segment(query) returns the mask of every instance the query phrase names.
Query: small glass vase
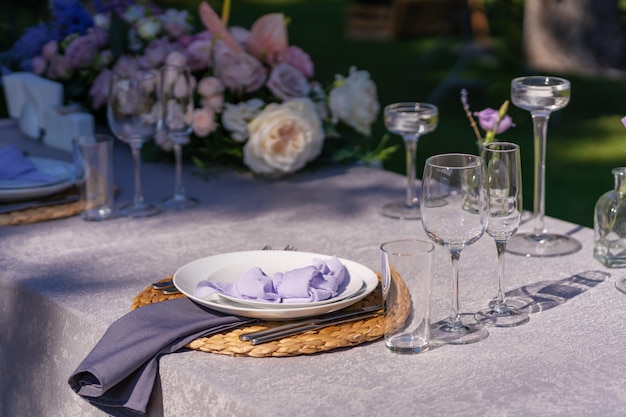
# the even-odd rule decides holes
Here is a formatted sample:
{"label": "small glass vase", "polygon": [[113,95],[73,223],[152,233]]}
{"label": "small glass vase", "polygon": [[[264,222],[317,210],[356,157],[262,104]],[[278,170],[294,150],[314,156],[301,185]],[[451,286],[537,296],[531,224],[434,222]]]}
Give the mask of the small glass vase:
{"label": "small glass vase", "polygon": [[619,167],[612,170],[615,180],[614,189],[603,194],[596,203],[594,213],[594,257],[604,265],[609,268],[626,268],[626,167]]}

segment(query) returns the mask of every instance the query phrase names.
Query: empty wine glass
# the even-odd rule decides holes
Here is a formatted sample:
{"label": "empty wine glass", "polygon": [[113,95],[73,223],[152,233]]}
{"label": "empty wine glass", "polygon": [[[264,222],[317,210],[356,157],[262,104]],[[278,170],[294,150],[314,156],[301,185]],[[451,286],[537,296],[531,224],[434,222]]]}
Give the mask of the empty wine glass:
{"label": "empty wine glass", "polygon": [[479,156],[464,154],[444,154],[432,156],[426,160],[422,181],[421,202],[422,225],[428,237],[436,243],[447,248],[451,254],[453,294],[452,301],[452,314],[448,319],[435,324],[432,330],[432,338],[440,342],[451,344],[467,344],[477,342],[488,337],[489,333],[480,323],[474,321],[472,313],[472,322],[462,321],[459,303],[459,274],[458,265],[462,249],[478,240],[484,233],[487,226],[486,199],[484,192],[484,172],[482,160]]}
{"label": "empty wine glass", "polygon": [[520,325],[529,321],[529,316],[510,305],[505,297],[505,276],[504,255],[508,241],[517,231],[520,225],[523,208],[522,203],[522,181],[520,151],[518,145],[505,142],[494,142],[483,146],[482,155],[486,173],[485,189],[488,200],[488,225],[486,231],[495,241],[499,266],[498,273],[498,289],[496,298],[489,307],[478,312],[475,316],[476,320],[484,324],[499,327],[511,327]]}
{"label": "empty wine glass", "polygon": [[141,150],[144,143],[154,136],[160,119],[159,84],[158,72],[152,71],[138,71],[128,75],[122,74],[113,74],[110,85],[107,110],[107,118],[110,129],[117,138],[129,144],[133,155],[135,191],[133,201],[121,207],[121,213],[133,217],[145,217],[157,214],[160,210],[157,206],[145,202],[142,192],[141,175]]}
{"label": "empty wine glass", "polygon": [[191,207],[197,204],[198,200],[187,195],[183,185],[182,174],[182,146],[187,142],[192,131],[194,90],[194,80],[188,67],[166,65],[161,68],[161,95],[163,114],[161,127],[173,143],[175,158],[175,186],[173,195],[162,202],[167,208],[181,209]]}
{"label": "empty wine glass", "polygon": [[563,78],[548,76],[527,76],[513,79],[511,85],[511,98],[514,105],[531,113],[533,123],[535,160],[534,165],[534,200],[533,217],[534,227],[531,233],[519,233],[511,238],[507,246],[508,251],[517,255],[544,257],[566,255],[576,252],[582,248],[580,242],[570,236],[551,233],[547,232],[544,226],[545,208],[545,173],[546,139],[548,123],[551,112],[564,108],[569,102],[571,93],[570,82]]}
{"label": "empty wine glass", "polygon": [[421,218],[419,199],[417,195],[415,182],[416,178],[416,152],[418,141],[421,135],[434,131],[438,124],[438,109],[435,105],[416,102],[401,102],[386,106],[384,110],[384,121],[387,129],[391,132],[402,136],[405,145],[406,159],[406,172],[407,180],[405,201],[390,202],[381,208],[381,213],[387,217],[406,219],[417,219]]}

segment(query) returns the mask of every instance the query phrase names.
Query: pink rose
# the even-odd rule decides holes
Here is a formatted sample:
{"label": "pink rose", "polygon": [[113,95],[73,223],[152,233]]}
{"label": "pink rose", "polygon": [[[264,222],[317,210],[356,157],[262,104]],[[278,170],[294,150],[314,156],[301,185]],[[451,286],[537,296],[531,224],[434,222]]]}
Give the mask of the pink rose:
{"label": "pink rose", "polygon": [[186,53],[189,67],[192,72],[204,70],[210,67],[211,61],[212,40],[200,38],[190,43],[186,49]]}
{"label": "pink rose", "polygon": [[216,95],[221,95],[224,91],[224,86],[220,80],[214,77],[203,77],[198,84],[198,92],[201,96],[206,97],[210,97]]}
{"label": "pink rose", "polygon": [[88,36],[92,38],[97,48],[100,49],[104,48],[108,44],[109,40],[108,31],[99,27],[94,27],[90,29]]}
{"label": "pink rose", "polygon": [[195,135],[201,137],[206,137],[215,130],[217,126],[214,119],[215,113],[210,109],[206,108],[194,109],[193,124],[193,130]]}
{"label": "pink rose", "polygon": [[46,77],[55,80],[67,80],[72,76],[72,71],[68,62],[65,56],[57,55],[50,60],[46,73]]}
{"label": "pink rose", "polygon": [[139,69],[139,64],[136,58],[128,55],[121,55],[113,66],[113,72],[118,73],[122,75],[128,76],[138,71]]}
{"label": "pink rose", "polygon": [[59,50],[58,46],[58,42],[54,40],[51,40],[45,44],[42,50],[42,56],[48,60],[53,59],[51,58],[57,55],[58,55]]}
{"label": "pink rose", "polygon": [[292,98],[303,97],[307,96],[310,90],[310,86],[305,76],[298,70],[292,66],[286,63],[282,63],[274,67],[270,74],[267,84],[268,89],[277,97],[284,101]]}
{"label": "pink rose", "polygon": [[250,34],[247,43],[249,49],[252,55],[265,62],[272,65],[278,62],[279,54],[288,47],[288,38],[284,15],[279,13],[273,13],[262,16],[254,22],[250,29]]}
{"label": "pink rose", "polygon": [[32,72],[38,75],[43,76],[46,70],[47,66],[47,61],[43,56],[39,55],[39,56],[34,57],[32,61]]}
{"label": "pink rose", "polygon": [[296,46],[290,46],[285,49],[281,53],[279,58],[281,62],[285,62],[291,65],[299,70],[307,77],[313,77],[314,73],[314,65],[310,56],[304,51],[300,48]]}
{"label": "pink rose", "polygon": [[68,64],[73,68],[80,69],[89,67],[94,61],[97,55],[97,46],[95,40],[90,36],[86,35],[75,38],[67,47],[64,54],[66,55]]}
{"label": "pink rose", "polygon": [[179,51],[171,51],[167,56],[165,60],[165,64],[172,66],[183,66],[187,65],[187,56],[183,53]]}
{"label": "pink rose", "polygon": [[228,89],[240,93],[250,93],[255,91],[262,87],[265,82],[267,75],[266,70],[260,62],[252,56],[246,53],[236,54],[230,49],[218,43],[216,46],[214,68],[214,73]]}
{"label": "pink rose", "polygon": [[92,99],[92,107],[94,110],[98,109],[106,104],[108,99],[108,91],[111,77],[112,73],[108,68],[104,68],[98,75],[95,79],[89,91],[89,95]]}

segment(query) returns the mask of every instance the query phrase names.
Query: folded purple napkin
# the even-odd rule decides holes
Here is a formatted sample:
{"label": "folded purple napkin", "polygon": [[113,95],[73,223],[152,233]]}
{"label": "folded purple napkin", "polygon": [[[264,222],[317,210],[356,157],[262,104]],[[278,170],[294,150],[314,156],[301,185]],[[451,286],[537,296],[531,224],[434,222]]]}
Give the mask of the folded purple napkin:
{"label": "folded purple napkin", "polygon": [[349,272],[337,257],[333,257],[326,260],[314,259],[312,265],[285,272],[279,272],[270,277],[259,267],[253,268],[238,277],[235,283],[219,282],[204,280],[197,284],[194,295],[200,298],[206,297],[216,292],[240,299],[279,303],[302,303],[326,300],[335,296],[349,283]]}
{"label": "folded purple napkin", "polygon": [[186,344],[199,337],[220,332],[251,323],[255,320],[226,315],[206,309],[185,298],[180,298],[147,305],[137,309],[120,318],[109,327],[101,339],[69,378],[68,383],[75,392],[94,406],[115,417],[135,417],[144,415],[158,375],[158,361],[160,356],[182,350]]}
{"label": "folded purple napkin", "polygon": [[21,180],[35,183],[52,181],[57,179],[57,176],[50,174],[38,171],[36,167],[30,159],[26,157],[18,147],[14,144],[10,144],[0,148],[0,179],[9,180]]}

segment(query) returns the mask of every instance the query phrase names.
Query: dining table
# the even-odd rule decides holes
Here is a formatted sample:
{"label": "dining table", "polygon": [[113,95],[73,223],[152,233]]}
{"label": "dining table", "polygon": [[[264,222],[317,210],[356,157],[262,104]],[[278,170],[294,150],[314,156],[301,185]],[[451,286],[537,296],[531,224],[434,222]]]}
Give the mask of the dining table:
{"label": "dining table", "polygon": [[[380,206],[403,195],[406,177],[390,171],[358,163],[305,168],[296,173],[277,178],[260,177],[228,167],[212,166],[207,177],[190,164],[184,166],[184,183],[187,193],[201,202],[187,210],[167,210],[148,218],[121,217],[98,222],[86,221],[77,215],[0,226],[0,417],[30,416],[85,417],[107,415],[78,396],[67,383],[71,374],[115,321],[129,313],[136,297],[156,281],[167,277],[191,262],[214,255],[291,246],[303,251],[348,259],[381,273],[381,243],[408,238],[430,241],[419,220],[399,220],[380,215]],[[514,328],[488,328],[489,336],[481,342],[464,345],[439,345],[422,354],[400,355],[387,349],[382,338],[323,351],[284,356],[251,356],[187,349],[160,357],[158,379],[147,416],[287,417],[368,416],[619,416],[626,416],[626,295],[616,289],[615,283],[626,271],[606,268],[593,257],[594,230],[546,215],[545,224],[550,231],[568,234],[582,242],[582,250],[567,256],[529,257],[506,254],[506,291],[526,303],[531,321]],[[469,315],[485,307],[496,294],[498,265],[495,242],[487,234],[463,249],[460,261],[459,292],[461,312]],[[443,320],[451,314],[453,290],[450,254],[446,248],[436,245],[431,296],[431,321]],[[143,195],[153,203],[170,196],[174,189],[174,164],[163,161],[142,164]],[[0,120],[0,146],[13,143],[31,155],[72,162],[72,154],[23,136],[15,120]],[[133,193],[132,159],[128,145],[118,141],[114,144],[116,203],[132,200]],[[526,213],[520,231],[532,230],[531,213]]]}

